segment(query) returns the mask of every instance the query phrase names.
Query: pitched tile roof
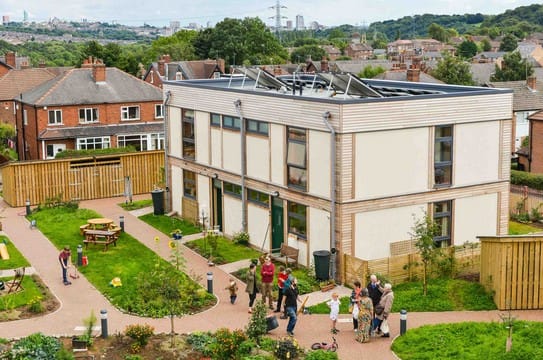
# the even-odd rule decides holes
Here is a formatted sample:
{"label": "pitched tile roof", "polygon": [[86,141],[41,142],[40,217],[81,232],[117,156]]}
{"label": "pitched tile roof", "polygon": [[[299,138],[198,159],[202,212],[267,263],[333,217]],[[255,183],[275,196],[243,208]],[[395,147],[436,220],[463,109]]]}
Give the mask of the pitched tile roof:
{"label": "pitched tile roof", "polygon": [[23,93],[23,100],[25,103],[43,106],[74,105],[87,104],[120,103],[141,102],[162,100],[162,90],[116,68],[105,68],[106,74],[104,82],[95,82],[93,77],[91,68],[79,68],[70,70],[44,83],[29,91]]}
{"label": "pitched tile roof", "polygon": [[500,88],[508,88],[513,90],[513,111],[517,111],[538,110],[543,109],[543,81],[536,81],[536,89],[534,90],[529,88],[525,79],[520,81],[494,82],[489,83],[491,87]]}
{"label": "pitched tile roof", "polygon": [[0,78],[0,100],[11,100],[23,93],[49,80],[54,78],[57,74],[46,68],[30,68],[26,69],[14,70],[9,71],[6,75]]}
{"label": "pitched tile roof", "polygon": [[89,125],[73,127],[52,128],[48,128],[42,131],[38,136],[38,140],[71,139],[82,137],[87,137],[108,136],[139,133],[149,133],[153,132],[160,133],[164,132],[164,126],[163,122],[150,122],[148,123],[125,124],[103,125]]}

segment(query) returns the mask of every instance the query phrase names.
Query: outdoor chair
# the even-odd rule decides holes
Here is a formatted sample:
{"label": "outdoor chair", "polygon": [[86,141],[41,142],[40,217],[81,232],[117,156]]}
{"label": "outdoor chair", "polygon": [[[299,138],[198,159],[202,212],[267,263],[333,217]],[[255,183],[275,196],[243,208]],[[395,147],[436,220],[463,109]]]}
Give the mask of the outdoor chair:
{"label": "outdoor chair", "polygon": [[22,283],[25,273],[25,267],[20,268],[14,269],[15,275],[13,279],[6,282],[5,284],[8,290],[8,294],[12,293],[13,292],[14,293],[20,290],[23,290]]}

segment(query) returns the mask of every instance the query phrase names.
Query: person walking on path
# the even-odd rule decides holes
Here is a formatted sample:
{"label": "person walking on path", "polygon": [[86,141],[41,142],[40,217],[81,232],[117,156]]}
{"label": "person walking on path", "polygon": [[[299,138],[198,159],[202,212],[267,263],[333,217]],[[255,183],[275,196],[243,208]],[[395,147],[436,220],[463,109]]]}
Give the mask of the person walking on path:
{"label": "person walking on path", "polygon": [[252,309],[256,296],[259,291],[259,287],[258,282],[256,271],[256,265],[253,263],[251,263],[249,268],[249,272],[247,274],[246,292],[249,294],[249,308],[248,312],[252,314]]}
{"label": "person walking on path", "polygon": [[62,268],[62,276],[64,285],[71,285],[71,282],[68,280],[67,275],[67,270],[70,263],[71,253],[69,246],[65,246],[61,252],[60,253],[58,258]]}
{"label": "person walking on path", "polygon": [[358,324],[358,328],[356,334],[356,339],[358,342],[365,343],[370,341],[370,337],[371,333],[373,317],[373,304],[368,292],[367,287],[361,290],[360,298],[358,304],[359,310],[357,322]]}
{"label": "person walking on path", "polygon": [[288,288],[285,288],[285,304],[287,315],[289,319],[287,326],[287,335],[294,336],[293,330],[294,330],[297,320],[297,301],[300,301],[299,296],[297,285],[297,279],[293,278],[292,282]]}
{"label": "person walking on path", "polygon": [[375,310],[374,329],[378,334],[382,329],[382,337],[390,337],[388,326],[383,326],[383,322],[387,321],[391,311],[394,299],[394,295],[392,289],[392,284],[386,283],[384,287],[382,296]]}
{"label": "person walking on path", "polygon": [[230,277],[229,281],[229,285],[224,289],[229,290],[230,294],[230,300],[231,304],[234,304],[237,298],[237,294],[238,288],[237,284],[234,278],[232,277]]}
{"label": "person walking on path", "polygon": [[332,292],[332,299],[327,302],[328,307],[329,305],[330,311],[330,318],[332,321],[332,326],[331,331],[334,335],[335,334],[339,331],[336,327],[337,321],[339,314],[340,300],[339,302],[338,294],[334,292],[333,294]]}
{"label": "person walking on path", "polygon": [[353,283],[354,287],[352,291],[350,299],[352,310],[351,312],[353,317],[353,327],[356,332],[358,328],[359,302],[361,293],[361,289],[362,290],[360,281],[357,280]]}
{"label": "person walking on path", "polygon": [[287,273],[285,268],[282,264],[279,267],[279,272],[277,276],[278,296],[276,308],[274,312],[277,313],[281,312],[281,308],[284,294],[283,293],[284,289],[285,281],[288,277],[288,273]]}
{"label": "person walking on path", "polygon": [[275,271],[275,267],[271,260],[270,256],[266,256],[265,261],[261,268],[262,290],[262,299],[265,304],[266,302],[266,297],[268,300],[268,304],[270,309],[274,310],[273,303],[273,298],[272,293],[273,283]]}

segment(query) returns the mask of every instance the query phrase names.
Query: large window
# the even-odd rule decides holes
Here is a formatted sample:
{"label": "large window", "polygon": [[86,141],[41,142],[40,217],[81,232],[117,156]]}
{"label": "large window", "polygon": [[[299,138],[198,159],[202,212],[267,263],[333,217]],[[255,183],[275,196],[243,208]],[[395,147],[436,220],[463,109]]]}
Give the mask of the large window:
{"label": "large window", "polygon": [[49,110],[48,113],[48,124],[53,125],[63,124],[62,123],[62,110],[58,109],[56,110]]}
{"label": "large window", "polygon": [[164,118],[164,108],[163,104],[156,104],[155,107],[155,118]]}
{"label": "large window", "polygon": [[307,207],[293,202],[288,202],[288,232],[298,235],[299,238],[306,239],[307,235],[306,212]]}
{"label": "large window", "polygon": [[184,196],[194,199],[196,199],[196,173],[187,170],[183,170],[183,176],[184,192]]}
{"label": "large window", "polygon": [[220,127],[221,125],[221,115],[212,113],[211,115],[210,113],[210,125],[216,127]]}
{"label": "large window", "polygon": [[306,148],[306,131],[302,129],[292,128],[288,128],[287,149],[287,167],[288,185],[305,191],[307,189]]}
{"label": "large window", "polygon": [[236,130],[240,130],[241,128],[241,119],[236,117],[227,116],[223,116],[223,128]]}
{"label": "large window", "polygon": [[442,186],[448,186],[452,185],[452,170],[453,138],[453,127],[449,125],[447,126],[439,126],[435,128],[434,162],[434,176],[435,186],[441,187]]}
{"label": "large window", "polygon": [[195,145],[194,122],[194,110],[183,110],[182,127],[183,149],[183,157],[190,159],[195,159]]}
{"label": "large window", "polygon": [[129,135],[118,135],[117,139],[117,147],[126,147],[130,146],[134,147],[137,151],[156,150],[163,149],[164,145],[164,134],[133,134]]}
{"label": "large window", "polygon": [[140,110],[139,106],[123,106],[125,107],[121,107],[121,120],[139,120],[140,118]]}
{"label": "large window", "polygon": [[87,138],[78,138],[77,141],[76,145],[78,150],[92,150],[99,149],[110,148],[110,138],[108,137],[91,137]]}
{"label": "large window", "polygon": [[98,116],[98,109],[96,108],[83,108],[79,109],[79,122],[82,123],[90,123],[97,122],[99,121]]}
{"label": "large window", "polygon": [[433,204],[433,219],[436,224],[440,226],[439,236],[433,237],[437,247],[445,247],[451,245],[451,231],[452,201],[443,201],[441,202],[437,202]]}

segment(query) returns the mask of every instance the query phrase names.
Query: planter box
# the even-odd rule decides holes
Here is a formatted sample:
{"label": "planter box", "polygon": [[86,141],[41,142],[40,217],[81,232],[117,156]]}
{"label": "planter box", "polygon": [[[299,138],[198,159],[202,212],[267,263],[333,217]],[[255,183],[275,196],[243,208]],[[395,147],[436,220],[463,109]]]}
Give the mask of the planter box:
{"label": "planter box", "polygon": [[321,290],[322,292],[326,292],[334,288],[335,288],[336,285],[334,284],[329,284],[321,286]]}
{"label": "planter box", "polygon": [[73,352],[87,351],[87,341],[83,340],[80,340],[76,337],[72,337],[72,348]]}

